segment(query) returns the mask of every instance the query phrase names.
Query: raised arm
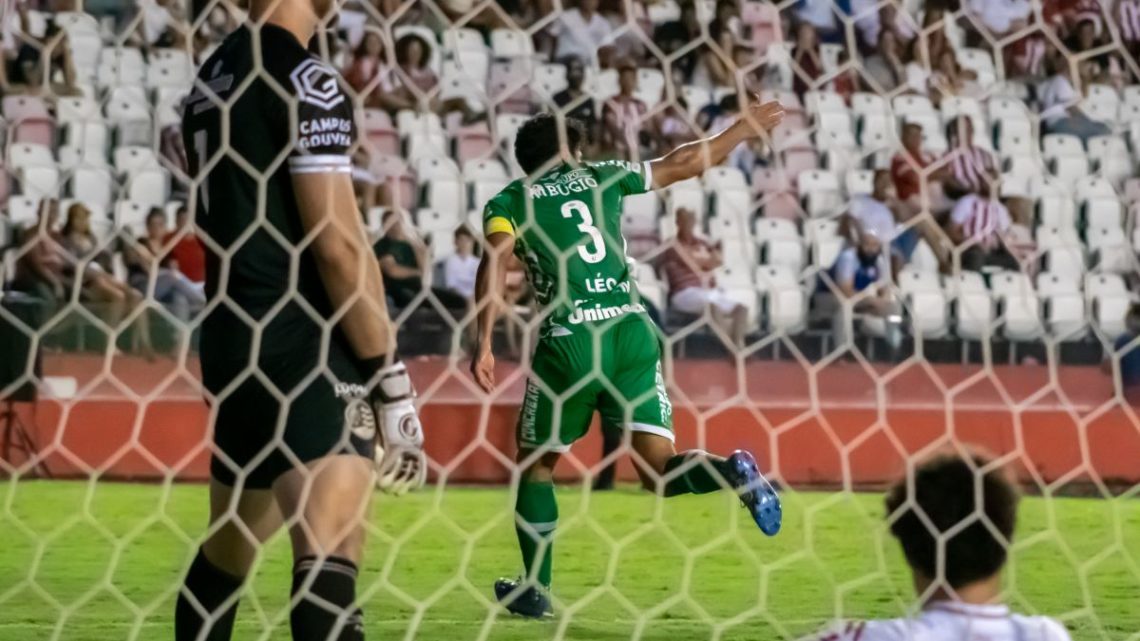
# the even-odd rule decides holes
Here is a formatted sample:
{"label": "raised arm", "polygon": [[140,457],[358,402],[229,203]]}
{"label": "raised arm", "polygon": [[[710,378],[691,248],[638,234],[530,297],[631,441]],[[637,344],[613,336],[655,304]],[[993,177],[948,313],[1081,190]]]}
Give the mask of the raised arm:
{"label": "raised arm", "polygon": [[471,371],[480,387],[487,392],[492,391],[495,385],[494,370],[494,358],[492,350],[493,331],[503,297],[509,259],[514,249],[515,239],[513,234],[505,232],[495,232],[488,235],[486,246],[476,274],[475,295],[477,314],[477,349],[471,364]]}
{"label": "raised arm", "polygon": [[739,144],[761,136],[761,131],[770,132],[782,121],[784,110],[778,102],[772,101],[762,104],[756,101],[733,124],[713,136],[681,145],[663,157],[650,161],[654,188],[663,188],[680,181],[700,175],[705,169],[720,164]]}

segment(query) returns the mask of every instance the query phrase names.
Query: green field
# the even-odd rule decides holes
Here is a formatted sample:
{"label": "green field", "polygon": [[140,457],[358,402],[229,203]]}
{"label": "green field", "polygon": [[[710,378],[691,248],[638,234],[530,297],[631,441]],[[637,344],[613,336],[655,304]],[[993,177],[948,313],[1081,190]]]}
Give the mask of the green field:
{"label": "green field", "polygon": [[[623,639],[785,639],[808,633],[837,617],[897,616],[909,607],[909,584],[900,552],[881,524],[881,498],[871,494],[802,493],[785,497],[785,530],[772,540],[758,533],[728,494],[660,500],[630,489],[586,495],[574,488],[560,491],[561,521],[555,559],[555,588],[560,615],[554,622],[533,623],[500,616],[488,599],[490,581],[519,568],[506,490],[453,488],[399,499],[377,497],[374,532],[362,574],[366,624],[371,639],[496,640],[570,639],[600,641]],[[205,519],[205,487],[193,485],[163,486],[25,481],[1,484],[0,637],[3,641],[147,639],[170,639],[173,594]],[[1140,502],[1133,500],[1026,499],[1008,583],[1009,598],[1020,611],[1058,614],[1079,639],[1139,639],[1140,623]],[[239,616],[237,639],[287,639],[288,548],[283,535],[271,543]]]}

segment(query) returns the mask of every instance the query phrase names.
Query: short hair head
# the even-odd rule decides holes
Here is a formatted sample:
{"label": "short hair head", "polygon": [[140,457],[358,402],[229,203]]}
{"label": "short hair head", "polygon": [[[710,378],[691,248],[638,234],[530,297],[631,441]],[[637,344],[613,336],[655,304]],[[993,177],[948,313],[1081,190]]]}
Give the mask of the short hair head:
{"label": "short hair head", "polygon": [[[521,169],[530,176],[546,165],[563,154],[571,158],[576,158],[586,137],[584,124],[575,118],[564,118],[564,124],[560,124],[556,116],[549,113],[540,113],[527,120],[517,131],[514,147],[515,158]],[[563,142],[562,130],[566,134]]]}
{"label": "short hair head", "polygon": [[[1007,559],[1007,545],[1013,538],[1019,493],[1003,471],[992,468],[992,460],[980,453],[962,454],[956,451],[938,454],[918,464],[912,476],[902,479],[887,492],[886,503],[888,514],[896,517],[890,528],[893,535],[899,540],[908,563],[916,574],[926,579],[942,578],[951,588],[956,589],[991,577],[1000,571]],[[959,527],[954,534],[944,540],[944,576],[939,576],[939,535]],[[920,513],[924,515],[936,531],[932,533]]]}

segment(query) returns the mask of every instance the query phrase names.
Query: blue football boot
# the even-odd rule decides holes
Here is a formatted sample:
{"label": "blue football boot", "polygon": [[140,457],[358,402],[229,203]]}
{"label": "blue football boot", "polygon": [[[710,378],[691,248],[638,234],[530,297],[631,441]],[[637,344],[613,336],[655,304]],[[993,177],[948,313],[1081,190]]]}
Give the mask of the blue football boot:
{"label": "blue football boot", "polygon": [[780,530],[782,518],[782,510],[779,498],[774,488],[762,475],[752,454],[743,450],[736,450],[727,459],[728,466],[726,482],[738,492],[743,504],[750,512],[754,520],[762,532],[769,536],[775,536]]}

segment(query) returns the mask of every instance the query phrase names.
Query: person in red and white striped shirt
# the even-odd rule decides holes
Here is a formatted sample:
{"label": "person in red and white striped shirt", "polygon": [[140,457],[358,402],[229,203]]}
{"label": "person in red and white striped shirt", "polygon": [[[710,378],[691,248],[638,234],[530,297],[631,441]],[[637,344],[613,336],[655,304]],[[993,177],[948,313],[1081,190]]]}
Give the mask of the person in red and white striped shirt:
{"label": "person in red and white striped shirt", "polygon": [[648,129],[653,125],[648,115],[648,105],[634,95],[637,90],[638,82],[637,67],[630,61],[625,61],[619,68],[619,93],[604,102],[602,113],[602,145],[613,150],[624,160],[638,161],[642,156],[643,141],[648,142]]}
{"label": "person in red and white striped shirt", "polygon": [[984,455],[947,450],[919,464],[912,475],[899,480],[886,495],[886,506],[891,533],[898,539],[912,573],[915,590],[923,599],[921,612],[906,618],[839,623],[828,631],[813,638],[817,641],[1071,641],[1064,625],[1049,617],[1014,614],[1000,600],[1003,569],[1014,533],[1017,516],[1018,493],[1009,478]]}
{"label": "person in red and white striped shirt", "polygon": [[1117,0],[1115,13],[1122,43],[1127,51],[1136,57],[1140,52],[1140,0]]}
{"label": "person in red and white striped shirt", "polygon": [[1020,269],[1019,263],[1007,246],[1006,236],[1013,224],[1009,211],[1004,204],[997,199],[977,194],[969,194],[958,201],[951,213],[947,231],[952,242],[959,246],[964,246],[961,256],[961,266],[962,270],[979,271],[985,267],[998,267],[1014,270]]}
{"label": "person in red and white striped shirt", "polygon": [[973,124],[969,117],[960,115],[946,125],[946,136],[950,146],[944,157],[948,160],[944,171],[943,184],[948,194],[988,193],[991,185],[995,185],[998,177],[997,167],[993,154],[985,149],[973,144]]}

